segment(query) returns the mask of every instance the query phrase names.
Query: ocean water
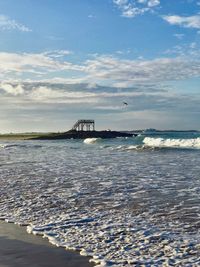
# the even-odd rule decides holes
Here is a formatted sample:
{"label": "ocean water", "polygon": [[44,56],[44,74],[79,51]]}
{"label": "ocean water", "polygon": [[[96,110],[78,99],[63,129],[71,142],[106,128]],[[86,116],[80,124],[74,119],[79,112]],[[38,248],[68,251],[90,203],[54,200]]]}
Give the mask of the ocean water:
{"label": "ocean water", "polygon": [[46,237],[55,245],[79,251],[81,255],[92,256],[91,260],[98,266],[126,267],[131,266],[200,266],[200,132],[182,132],[178,133],[170,132],[141,135],[136,137],[105,140],[99,139],[74,140],[34,141],[16,141],[0,142],[0,219],[27,226],[27,232]]}

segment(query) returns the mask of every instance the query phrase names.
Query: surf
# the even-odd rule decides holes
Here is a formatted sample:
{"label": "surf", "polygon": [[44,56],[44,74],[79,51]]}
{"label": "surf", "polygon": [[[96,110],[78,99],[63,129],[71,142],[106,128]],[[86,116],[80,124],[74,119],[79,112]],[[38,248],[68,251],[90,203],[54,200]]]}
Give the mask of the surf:
{"label": "surf", "polygon": [[168,139],[163,138],[159,138],[145,137],[143,141],[144,145],[149,147],[162,148],[181,148],[196,149],[200,149],[200,138],[184,139],[176,139],[166,138]]}

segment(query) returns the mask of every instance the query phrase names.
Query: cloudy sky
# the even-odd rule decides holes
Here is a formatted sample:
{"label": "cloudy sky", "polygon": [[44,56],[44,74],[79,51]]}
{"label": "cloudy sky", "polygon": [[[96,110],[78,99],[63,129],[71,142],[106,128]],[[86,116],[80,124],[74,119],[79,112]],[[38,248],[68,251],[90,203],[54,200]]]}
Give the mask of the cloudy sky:
{"label": "cloudy sky", "polygon": [[[142,129],[151,127],[161,129],[200,129],[200,0],[55,0],[0,0],[0,132],[47,131],[57,131],[68,130],[77,119],[96,119],[97,129]],[[123,101],[127,102],[128,106],[123,105]]]}

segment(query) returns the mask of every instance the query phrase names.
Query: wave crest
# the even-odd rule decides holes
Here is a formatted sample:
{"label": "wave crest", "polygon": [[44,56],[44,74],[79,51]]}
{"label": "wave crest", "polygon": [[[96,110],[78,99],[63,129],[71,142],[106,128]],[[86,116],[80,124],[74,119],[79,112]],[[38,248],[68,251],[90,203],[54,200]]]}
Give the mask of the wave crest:
{"label": "wave crest", "polygon": [[84,141],[85,144],[93,144],[101,140],[101,138],[86,138]]}
{"label": "wave crest", "polygon": [[143,141],[144,144],[149,147],[159,147],[164,148],[162,147],[173,148],[187,148],[200,149],[200,138],[188,139],[169,139],[159,138],[145,137]]}

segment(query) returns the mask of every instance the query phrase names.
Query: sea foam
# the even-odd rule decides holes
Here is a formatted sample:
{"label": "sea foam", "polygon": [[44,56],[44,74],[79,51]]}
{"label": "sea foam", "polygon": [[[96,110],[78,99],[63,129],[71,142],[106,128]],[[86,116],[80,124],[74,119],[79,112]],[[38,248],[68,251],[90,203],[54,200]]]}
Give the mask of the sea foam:
{"label": "sea foam", "polygon": [[[20,142],[21,145],[30,145],[13,149],[0,150],[1,167],[0,172],[0,219],[19,224],[28,225],[27,232],[47,238],[54,245],[78,251],[83,255],[92,257],[91,261],[100,267],[105,266],[119,267],[142,266],[200,266],[199,253],[199,216],[200,212],[199,195],[200,150],[166,150],[166,154],[148,147],[146,152],[139,153],[133,140],[116,139],[99,142],[115,148],[99,149],[98,145],[91,146],[79,141],[64,140],[43,142],[39,141]],[[42,144],[41,152],[33,148]],[[77,147],[78,151],[74,149],[70,147]]]}

